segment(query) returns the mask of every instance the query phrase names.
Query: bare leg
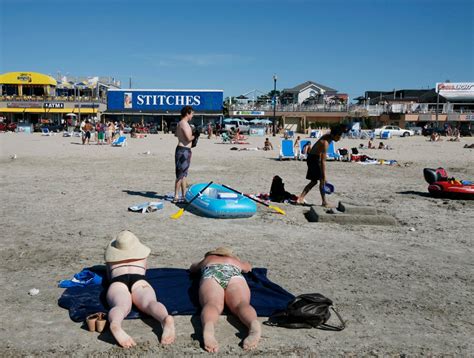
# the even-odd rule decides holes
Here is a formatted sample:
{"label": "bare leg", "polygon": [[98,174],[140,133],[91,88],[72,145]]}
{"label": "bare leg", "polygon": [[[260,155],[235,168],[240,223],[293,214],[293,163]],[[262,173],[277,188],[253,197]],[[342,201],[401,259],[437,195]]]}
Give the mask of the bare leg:
{"label": "bare leg", "polygon": [[201,316],[201,320],[203,328],[203,332],[204,346],[206,351],[214,353],[218,351],[218,343],[215,337],[215,326],[218,320],[218,319],[224,308],[224,290],[213,278],[202,280],[200,284],[199,293],[200,302],[202,307]]}
{"label": "bare leg", "polygon": [[325,196],[324,187],[324,183],[322,180],[320,183],[320,192],[322,200],[322,206],[325,207],[330,207],[330,206],[326,200]]}
{"label": "bare leg", "polygon": [[184,200],[187,188],[187,178],[185,177],[184,176],[181,182],[181,188],[182,196],[183,200]]}
{"label": "bare leg", "polygon": [[132,288],[132,300],[139,310],[153,317],[161,323],[163,331],[161,339],[161,343],[165,345],[173,343],[175,339],[175,329],[173,317],[169,315],[164,305],[157,301],[155,292],[151,286],[145,281],[137,281]]}
{"label": "bare leg", "polygon": [[110,325],[110,329],[114,337],[117,341],[119,345],[125,348],[129,348],[136,345],[135,341],[123,330],[121,326],[123,319],[127,316],[131,309],[132,303],[132,299],[127,287],[125,284],[118,282],[114,282],[109,288],[107,292],[107,302],[112,308],[108,314]]}
{"label": "bare leg", "polygon": [[312,181],[314,180],[310,181],[299,196],[297,200],[297,203],[300,204],[304,203],[304,199],[305,197],[309,192],[317,183],[319,181]]}
{"label": "bare leg", "polygon": [[174,200],[177,201],[179,197],[179,190],[182,184],[182,180],[184,179],[180,178],[182,179],[176,179],[175,184],[175,189]]}
{"label": "bare leg", "polygon": [[255,309],[250,304],[250,291],[246,281],[240,278],[235,277],[231,279],[225,293],[225,302],[233,314],[234,314],[246,325],[249,330],[248,336],[243,340],[243,348],[246,350],[251,350],[256,348],[261,337],[261,327],[259,322],[257,319],[257,315]]}

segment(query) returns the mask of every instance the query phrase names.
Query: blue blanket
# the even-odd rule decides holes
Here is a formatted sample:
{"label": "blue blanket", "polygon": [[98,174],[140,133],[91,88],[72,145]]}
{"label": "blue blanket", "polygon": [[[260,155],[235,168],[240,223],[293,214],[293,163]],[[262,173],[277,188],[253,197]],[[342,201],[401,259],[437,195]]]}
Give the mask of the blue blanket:
{"label": "blue blanket", "polygon": [[[170,268],[148,269],[145,276],[154,289],[160,302],[164,304],[170,314],[175,315],[193,315],[199,313],[200,309],[198,297],[199,278],[191,277],[189,270]],[[69,310],[70,318],[76,322],[84,321],[88,315],[98,312],[108,312],[108,306],[105,299],[107,284],[105,266],[97,266],[88,269],[104,277],[102,285],[91,285],[84,287],[71,287],[66,289],[58,301],[59,306]],[[267,268],[254,268],[251,272],[244,275],[251,291],[251,305],[255,308],[257,315],[267,317],[276,311],[286,308],[288,303],[294,296],[267,278]],[[127,319],[143,317],[134,306]]]}

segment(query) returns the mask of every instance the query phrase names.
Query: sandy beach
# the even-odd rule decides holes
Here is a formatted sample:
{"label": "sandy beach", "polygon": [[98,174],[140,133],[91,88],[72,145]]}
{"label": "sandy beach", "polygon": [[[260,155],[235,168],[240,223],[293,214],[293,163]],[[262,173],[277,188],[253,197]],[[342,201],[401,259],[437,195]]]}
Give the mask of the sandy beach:
{"label": "sandy beach", "polygon": [[[68,312],[56,304],[64,289],[56,287],[59,280],[70,278],[84,268],[103,263],[104,248],[118,231],[128,228],[153,250],[148,262],[150,267],[187,268],[207,251],[221,245],[228,245],[255,267],[267,267],[270,279],[294,294],[319,292],[332,299],[347,323],[345,331],[294,330],[264,326],[261,344],[250,354],[240,347],[242,326],[222,315],[217,328],[221,356],[408,356],[431,355],[470,356],[474,350],[474,263],[473,259],[474,201],[438,199],[429,196],[422,168],[443,166],[452,177],[474,180],[474,149],[463,149],[464,144],[474,143],[474,138],[463,138],[460,143],[446,141],[433,143],[422,137],[389,139],[388,143],[394,150],[365,150],[366,154],[381,159],[396,159],[400,166],[364,165],[356,163],[328,162],[328,180],[335,185],[336,192],[327,199],[335,204],[340,200],[373,206],[396,218],[398,226],[341,225],[309,222],[304,215],[310,207],[279,204],[288,214],[282,217],[261,205],[253,218],[228,220],[209,219],[186,212],[177,222],[169,217],[179,208],[166,201],[163,210],[146,214],[127,212],[129,206],[158,198],[174,190],[174,150],[177,138],[170,134],[150,135],[143,139],[128,139],[128,147],[81,145],[81,139],[31,134],[0,133],[1,218],[2,230],[0,248],[2,290],[0,296],[3,308],[0,314],[0,349],[2,356],[177,356],[208,355],[201,347],[201,336],[198,317],[175,316],[177,336],[175,344],[163,348],[158,342],[159,324],[150,320],[127,320],[123,326],[139,344],[128,352],[117,346],[109,331],[99,335],[70,320]],[[275,151],[230,151],[233,145],[221,144],[219,139],[201,138],[194,151],[189,177],[189,183],[213,181],[226,184],[247,193],[269,192],[273,175],[282,176],[287,191],[298,195],[307,183],[305,161],[277,161],[279,139],[271,137]],[[356,148],[362,141],[343,139],[336,147]],[[320,205],[319,193],[315,189],[306,197],[309,204]],[[248,147],[263,146],[264,137],[250,137]],[[39,295],[31,296],[27,293],[33,288],[39,289]]]}

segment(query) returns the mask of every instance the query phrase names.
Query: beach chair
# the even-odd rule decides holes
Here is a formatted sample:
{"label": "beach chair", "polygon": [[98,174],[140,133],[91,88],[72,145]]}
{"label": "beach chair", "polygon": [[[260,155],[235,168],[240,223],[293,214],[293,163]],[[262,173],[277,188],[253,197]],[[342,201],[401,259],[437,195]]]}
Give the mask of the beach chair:
{"label": "beach chair", "polygon": [[339,160],[341,159],[341,155],[340,154],[336,152],[335,148],[334,141],[331,141],[328,147],[328,149],[326,155],[326,159],[329,160]]}
{"label": "beach chair", "polygon": [[116,139],[113,141],[111,145],[114,146],[119,147],[123,147],[127,145],[126,138],[127,137],[123,135],[121,136],[120,136]]}
{"label": "beach chair", "polygon": [[52,135],[50,131],[49,132],[49,128],[42,128],[42,135],[45,136],[50,136]]}
{"label": "beach chair", "polygon": [[231,143],[231,138],[229,136],[226,132],[224,132],[221,134],[222,142],[225,143]]}
{"label": "beach chair", "polygon": [[311,141],[306,139],[307,140],[303,139],[304,140],[301,140],[299,144],[298,159],[301,160],[306,160],[307,158],[307,154],[303,154],[303,149],[307,143],[311,143]]}
{"label": "beach chair", "polygon": [[391,135],[390,131],[383,131],[382,133],[381,131],[380,138],[381,139],[390,139]]}
{"label": "beach chair", "polygon": [[294,131],[290,130],[286,130],[286,132],[285,130],[287,138],[294,138]]}
{"label": "beach chair", "polygon": [[280,160],[285,159],[295,159],[296,155],[294,151],[294,145],[293,140],[289,139],[282,139],[281,142],[279,158]]}
{"label": "beach chair", "polygon": [[321,131],[319,130],[311,130],[310,137],[311,138],[319,138],[321,135]]}

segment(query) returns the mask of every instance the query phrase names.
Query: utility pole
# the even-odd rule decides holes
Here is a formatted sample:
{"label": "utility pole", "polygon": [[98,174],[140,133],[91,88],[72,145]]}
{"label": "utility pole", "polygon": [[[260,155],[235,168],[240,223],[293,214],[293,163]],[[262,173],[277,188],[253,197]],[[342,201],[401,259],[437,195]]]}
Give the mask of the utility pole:
{"label": "utility pole", "polygon": [[276,136],[276,88],[277,76],[275,73],[273,76],[274,85],[273,98],[273,136]]}

